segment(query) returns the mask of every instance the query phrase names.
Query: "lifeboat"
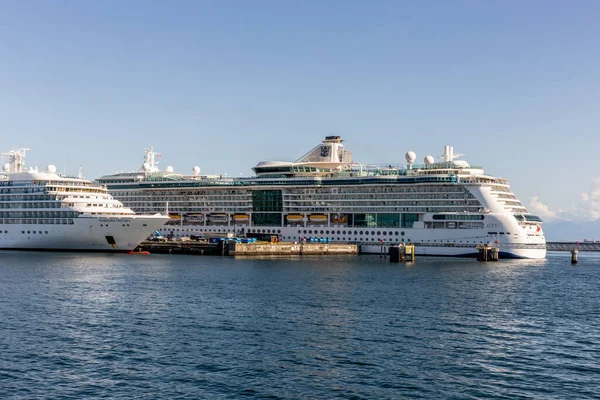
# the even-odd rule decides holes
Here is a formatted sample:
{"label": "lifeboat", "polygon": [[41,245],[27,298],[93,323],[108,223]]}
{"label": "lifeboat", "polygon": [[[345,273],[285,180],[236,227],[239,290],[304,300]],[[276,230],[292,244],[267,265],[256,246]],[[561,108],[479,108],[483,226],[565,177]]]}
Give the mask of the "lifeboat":
{"label": "lifeboat", "polygon": [[213,223],[227,223],[229,219],[228,215],[224,213],[217,213],[209,215],[209,221]]}
{"label": "lifeboat", "polygon": [[248,222],[249,220],[249,215],[244,213],[237,213],[232,215],[232,219],[236,222]]}
{"label": "lifeboat", "polygon": [[289,222],[295,223],[298,222],[302,222],[304,218],[305,217],[301,214],[290,214],[286,215],[286,220]]}
{"label": "lifeboat", "polygon": [[203,222],[204,220],[204,215],[200,213],[201,214],[187,214],[184,216],[184,220],[187,222],[191,223],[198,222]]}
{"label": "lifeboat", "polygon": [[323,214],[311,214],[309,218],[311,222],[315,222],[322,223],[327,222],[327,216]]}
{"label": "lifeboat", "polygon": [[151,253],[148,251],[142,251],[140,250],[136,251],[132,250],[128,252],[128,254],[135,255],[148,255]]}
{"label": "lifeboat", "polygon": [[169,213],[169,218],[177,220],[181,219],[181,215],[177,213]]}

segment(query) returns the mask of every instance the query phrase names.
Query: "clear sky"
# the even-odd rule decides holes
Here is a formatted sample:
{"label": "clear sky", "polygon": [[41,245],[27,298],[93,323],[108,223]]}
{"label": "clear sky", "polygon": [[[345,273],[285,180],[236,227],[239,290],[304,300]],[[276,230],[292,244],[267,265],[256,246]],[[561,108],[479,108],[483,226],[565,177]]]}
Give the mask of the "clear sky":
{"label": "clear sky", "polygon": [[198,164],[204,173],[250,174],[250,169],[261,160],[293,161],[329,134],[341,135],[357,162],[368,163],[404,163],[404,153],[415,150],[419,161],[428,154],[441,155],[444,145],[452,145],[472,164],[483,165],[488,173],[508,178],[521,201],[546,218],[600,218],[600,1],[397,1],[257,1],[150,1],[0,0],[0,141],[2,152],[16,146],[31,148],[27,160],[30,165],[56,164],[59,170],[75,175],[81,164],[87,178],[140,167],[145,147],[152,145],[163,154],[161,164],[185,173]]}

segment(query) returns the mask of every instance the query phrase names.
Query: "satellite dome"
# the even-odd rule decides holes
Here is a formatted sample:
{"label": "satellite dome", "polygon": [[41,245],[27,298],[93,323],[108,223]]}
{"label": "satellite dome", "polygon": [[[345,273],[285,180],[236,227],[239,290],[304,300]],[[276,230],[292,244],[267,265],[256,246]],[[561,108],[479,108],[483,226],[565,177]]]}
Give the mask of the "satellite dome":
{"label": "satellite dome", "polygon": [[416,154],[412,151],[410,151],[406,153],[405,157],[407,162],[410,164],[414,163],[414,162],[416,158]]}
{"label": "satellite dome", "polygon": [[424,160],[425,164],[429,165],[434,163],[434,161],[435,161],[433,156],[429,155],[424,158]]}
{"label": "satellite dome", "polygon": [[194,175],[198,175],[199,174],[201,170],[199,166],[195,166],[194,165],[193,170]]}
{"label": "satellite dome", "polygon": [[51,174],[55,174],[57,169],[56,168],[54,165],[48,165],[47,168],[47,172]]}
{"label": "satellite dome", "polygon": [[147,171],[146,172],[150,169],[150,164],[148,163],[143,163],[142,167],[143,171]]}
{"label": "satellite dome", "polygon": [[4,172],[9,172],[10,170],[10,165],[11,164],[8,163],[4,164],[3,168]]}
{"label": "satellite dome", "polygon": [[171,173],[171,172],[175,171],[174,170],[172,166],[167,166],[166,171],[167,172]]}

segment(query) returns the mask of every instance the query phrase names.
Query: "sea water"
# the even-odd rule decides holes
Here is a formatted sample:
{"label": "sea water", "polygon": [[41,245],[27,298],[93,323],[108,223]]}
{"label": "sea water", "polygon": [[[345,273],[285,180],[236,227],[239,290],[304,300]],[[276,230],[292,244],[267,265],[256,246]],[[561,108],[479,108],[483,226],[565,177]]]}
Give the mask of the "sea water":
{"label": "sea water", "polygon": [[240,398],[307,399],[485,398],[490,399],[579,399],[600,397],[600,255],[580,253],[578,265],[571,266],[569,253],[550,253],[546,260],[503,260],[491,263],[445,258],[419,258],[412,264],[392,264],[378,256],[355,256],[243,259],[191,256],[0,252],[0,398],[22,399],[141,398],[235,399]]}

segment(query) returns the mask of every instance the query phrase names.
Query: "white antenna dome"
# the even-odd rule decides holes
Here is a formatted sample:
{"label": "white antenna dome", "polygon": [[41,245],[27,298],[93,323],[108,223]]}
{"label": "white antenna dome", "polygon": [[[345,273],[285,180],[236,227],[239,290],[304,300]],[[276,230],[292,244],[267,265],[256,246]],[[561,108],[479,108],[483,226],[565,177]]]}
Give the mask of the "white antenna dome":
{"label": "white antenna dome", "polygon": [[405,157],[407,162],[410,164],[414,163],[414,162],[416,159],[416,154],[412,151],[410,151],[406,153]]}
{"label": "white antenna dome", "polygon": [[146,162],[142,164],[142,168],[145,172],[149,171],[150,167],[150,164]]}
{"label": "white antenna dome", "polygon": [[167,166],[166,171],[167,172],[171,173],[171,172],[175,171],[174,170],[172,166]]}
{"label": "white antenna dome", "polygon": [[429,165],[434,163],[434,161],[435,161],[433,156],[429,155],[424,158],[424,160],[425,164]]}
{"label": "white antenna dome", "polygon": [[199,166],[195,166],[194,165],[193,170],[194,175],[198,175],[199,174],[201,170]]}
{"label": "white antenna dome", "polygon": [[7,164],[4,164],[3,168],[4,172],[9,172],[10,170],[10,163],[5,163]]}
{"label": "white antenna dome", "polygon": [[47,168],[47,172],[51,174],[55,174],[57,170],[55,166],[53,165],[48,165]]}

